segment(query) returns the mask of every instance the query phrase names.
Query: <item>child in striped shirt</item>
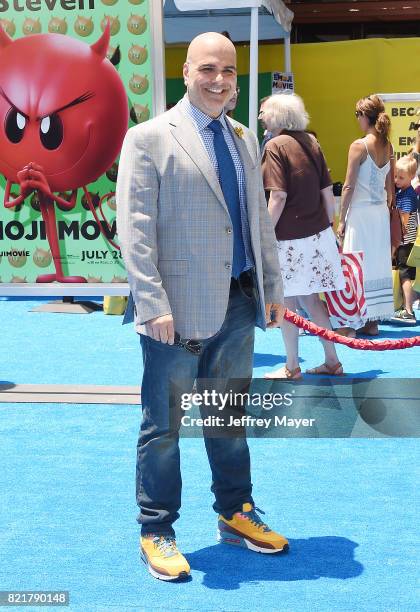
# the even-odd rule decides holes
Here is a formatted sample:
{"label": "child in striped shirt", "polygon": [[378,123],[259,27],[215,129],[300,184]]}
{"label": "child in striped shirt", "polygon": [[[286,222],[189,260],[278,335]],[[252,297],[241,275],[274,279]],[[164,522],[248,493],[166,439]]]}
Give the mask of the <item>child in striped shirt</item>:
{"label": "child in striped shirt", "polygon": [[413,156],[407,155],[399,159],[396,163],[395,175],[396,197],[396,206],[400,214],[403,231],[403,237],[401,243],[396,252],[396,259],[404,300],[404,306],[394,314],[391,321],[407,324],[415,325],[417,322],[413,310],[413,305],[416,295],[412,288],[412,281],[415,279],[416,269],[407,265],[407,261],[416,238],[418,222],[418,196],[411,183],[417,172],[417,161]]}

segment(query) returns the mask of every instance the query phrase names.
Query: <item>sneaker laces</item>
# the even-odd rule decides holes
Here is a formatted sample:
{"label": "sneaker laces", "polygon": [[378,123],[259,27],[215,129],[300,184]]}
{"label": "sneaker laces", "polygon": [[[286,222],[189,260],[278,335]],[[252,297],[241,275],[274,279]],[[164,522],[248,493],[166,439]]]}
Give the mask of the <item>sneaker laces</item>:
{"label": "sneaker laces", "polygon": [[245,516],[251,523],[259,529],[261,529],[265,532],[270,532],[271,530],[268,525],[264,523],[258,515],[257,512],[261,514],[265,514],[265,512],[257,507],[253,507],[252,510],[246,512],[242,511],[241,514]]}
{"label": "sneaker laces", "polygon": [[167,558],[173,556],[177,554],[176,543],[174,536],[153,536],[153,542],[156,548],[161,552],[163,556]]}

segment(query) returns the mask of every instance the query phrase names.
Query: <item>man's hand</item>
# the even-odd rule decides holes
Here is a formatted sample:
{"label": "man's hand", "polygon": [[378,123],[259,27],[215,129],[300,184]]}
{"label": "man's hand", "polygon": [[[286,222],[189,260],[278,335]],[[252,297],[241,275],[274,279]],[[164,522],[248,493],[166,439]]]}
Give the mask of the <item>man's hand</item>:
{"label": "man's hand", "polygon": [[147,334],[155,340],[159,341],[166,344],[173,345],[174,341],[174,323],[173,318],[171,314],[167,314],[155,318],[150,320],[146,322],[146,330]]}
{"label": "man's hand", "polygon": [[266,321],[267,327],[272,328],[281,327],[283,322],[284,316],[285,308],[283,304],[266,304]]}

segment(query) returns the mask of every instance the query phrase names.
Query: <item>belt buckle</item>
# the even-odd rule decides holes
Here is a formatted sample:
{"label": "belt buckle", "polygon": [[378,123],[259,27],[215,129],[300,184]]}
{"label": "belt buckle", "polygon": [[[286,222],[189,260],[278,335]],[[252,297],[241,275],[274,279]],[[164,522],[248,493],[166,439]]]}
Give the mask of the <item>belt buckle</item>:
{"label": "belt buckle", "polygon": [[251,270],[247,270],[241,274],[238,280],[238,284],[241,291],[248,298],[253,298],[253,290],[255,285],[253,275]]}
{"label": "belt buckle", "polygon": [[242,286],[242,287],[247,286],[253,286],[254,284],[254,279],[252,271],[252,268],[241,273],[240,278],[239,276],[239,281]]}

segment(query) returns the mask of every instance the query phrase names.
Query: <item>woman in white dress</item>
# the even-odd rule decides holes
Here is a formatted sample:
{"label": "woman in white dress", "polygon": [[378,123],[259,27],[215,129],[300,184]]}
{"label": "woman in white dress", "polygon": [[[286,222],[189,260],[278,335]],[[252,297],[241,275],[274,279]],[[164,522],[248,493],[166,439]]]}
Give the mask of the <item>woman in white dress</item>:
{"label": "woman in white dress", "polygon": [[[360,128],[367,136],[352,142],[349,151],[347,172],[343,189],[339,222],[337,233],[339,239],[343,239],[343,252],[363,251],[364,292],[367,305],[367,316],[364,326],[356,331],[370,335],[378,335],[378,321],[393,317],[393,303],[390,222],[389,210],[395,199],[393,150],[389,138],[391,123],[380,97],[373,95],[360,99],[356,105],[356,115]],[[344,335],[354,337],[357,332],[348,326],[340,331]]]}

